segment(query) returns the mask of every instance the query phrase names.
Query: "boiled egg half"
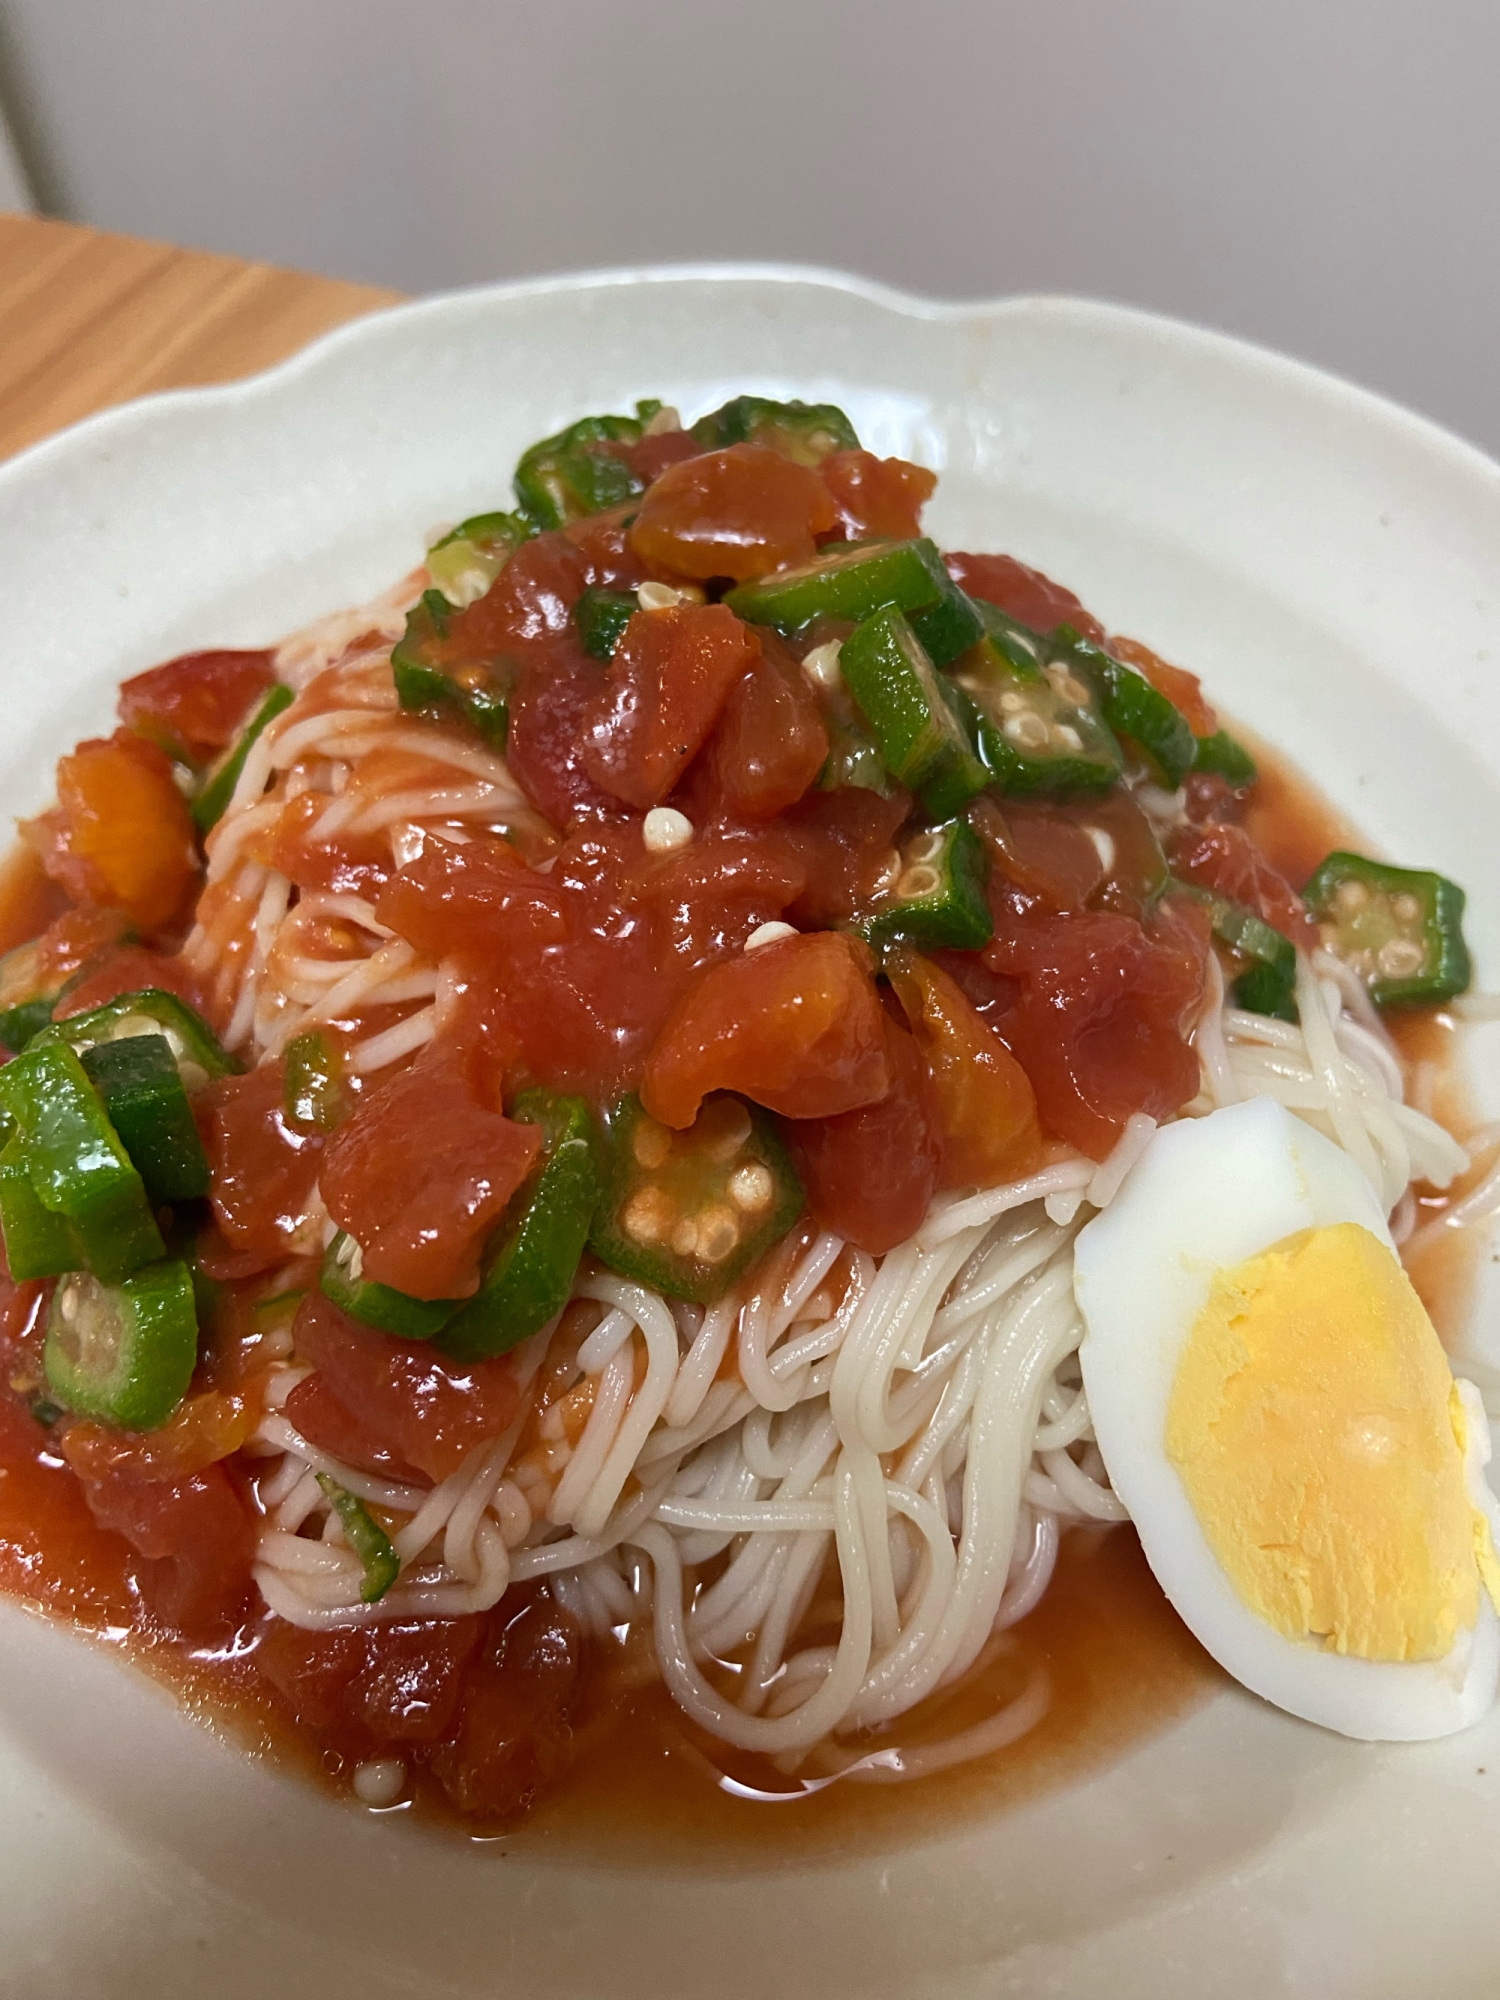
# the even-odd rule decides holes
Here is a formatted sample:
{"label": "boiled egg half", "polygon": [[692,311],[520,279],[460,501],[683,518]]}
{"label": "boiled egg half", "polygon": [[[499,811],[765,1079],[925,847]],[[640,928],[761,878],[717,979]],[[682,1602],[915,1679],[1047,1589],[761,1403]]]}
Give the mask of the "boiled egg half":
{"label": "boiled egg half", "polygon": [[1402,1268],[1383,1214],[1366,1180],[1344,1151],[1271,1099],[1259,1098],[1160,1129],[1108,1208],[1081,1230],[1075,1252],[1075,1290],[1086,1328],[1079,1354],[1094,1430],[1111,1482],[1133,1519],[1148,1561],[1174,1607],[1210,1654],[1244,1686],[1295,1715],[1356,1738],[1417,1741],[1468,1727],[1492,1705],[1500,1672],[1500,1570],[1493,1539],[1500,1515],[1484,1474],[1491,1438],[1477,1391],[1455,1380],[1433,1327]]}

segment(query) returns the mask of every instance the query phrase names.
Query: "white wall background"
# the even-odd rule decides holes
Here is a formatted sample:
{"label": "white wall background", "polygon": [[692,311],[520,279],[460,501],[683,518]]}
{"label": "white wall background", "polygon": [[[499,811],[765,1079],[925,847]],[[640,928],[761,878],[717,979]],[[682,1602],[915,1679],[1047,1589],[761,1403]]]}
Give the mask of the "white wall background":
{"label": "white wall background", "polygon": [[0,92],[42,206],[105,226],[417,290],[569,267],[705,257],[777,258],[840,265],[922,291],[956,297],[1045,288],[1134,301],[1269,342],[1379,388],[1500,451],[1500,5],[1492,0],[764,0],[0,0]]}

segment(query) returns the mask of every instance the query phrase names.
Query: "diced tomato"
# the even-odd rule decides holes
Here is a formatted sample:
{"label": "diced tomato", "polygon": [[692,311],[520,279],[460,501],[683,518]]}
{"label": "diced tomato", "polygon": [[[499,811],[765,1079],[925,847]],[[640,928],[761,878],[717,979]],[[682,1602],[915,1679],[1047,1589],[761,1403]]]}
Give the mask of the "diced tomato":
{"label": "diced tomato", "polygon": [[194,764],[206,764],[233,743],[249,719],[251,711],[274,683],[273,655],[268,651],[215,650],[182,655],[125,680],[120,689],[118,712],[123,724],[152,741],[169,754]]}
{"label": "diced tomato", "polygon": [[776,817],[800,800],[817,778],[828,756],[828,738],[820,707],[794,656],[774,634],[762,635],[763,655],[731,689],[712,739],[708,783],[719,813],[759,822]]}
{"label": "diced tomato", "polygon": [[199,876],[194,830],[186,803],[173,778],[170,761],[161,749],[123,728],[111,738],[85,740],[57,764],[58,805],[28,826],[28,834],[37,844],[47,871],[77,903],[121,909],[144,931],[162,932],[183,916]]}
{"label": "diced tomato", "polygon": [[136,1553],[136,1582],[151,1618],[171,1634],[200,1643],[232,1629],[247,1608],[254,1537],[248,1512],[221,1465],[212,1465],[173,1482],[144,1477],[131,1468],[116,1467],[101,1478],[83,1480],[86,1501],[98,1525],[122,1535]]}
{"label": "diced tomato", "polygon": [[120,945],[104,951],[58,1001],[55,1011],[57,1019],[67,1018],[104,1005],[122,995],[155,987],[171,992],[201,1012],[206,1004],[197,978],[181,957],[164,955],[139,945]]}
{"label": "diced tomato", "polygon": [[296,1356],[318,1371],[294,1389],[285,1406],[288,1420],[307,1437],[339,1455],[339,1449],[318,1426],[302,1429],[314,1401],[307,1393],[314,1380],[342,1413],[345,1429],[341,1444],[351,1437],[362,1440],[360,1457],[384,1451],[437,1481],[455,1471],[475,1445],[504,1433],[520,1412],[521,1400],[514,1364],[508,1356],[466,1364],[449,1361],[420,1343],[405,1343],[357,1323],[319,1292],[312,1292],[298,1309],[293,1334]]}
{"label": "diced tomato", "polygon": [[1021,1065],[973,1007],[956,981],[930,960],[906,947],[888,956],[885,971],[909,1020],[928,1071],[942,1140],[942,1186],[988,1188],[1022,1176],[1034,1167],[1041,1147],[1035,1093]]}
{"label": "diced tomato", "polygon": [[919,535],[921,510],[936,488],[936,474],[900,458],[881,459],[864,450],[836,452],[825,458],[818,470],[838,510],[838,524],[844,538],[851,541],[879,538],[908,539]]}
{"label": "diced tomato", "polygon": [[631,590],[645,577],[639,561],[629,548],[623,523],[632,510],[621,508],[542,535],[525,543],[508,562],[489,591],[450,622],[450,641],[473,660],[508,655],[525,660],[535,646],[546,646],[570,631],[574,606],[585,587]]}
{"label": "diced tomato", "polygon": [[879,885],[898,864],[895,840],[911,809],[911,796],[897,787],[888,797],[860,787],[841,787],[826,791],[811,790],[784,816],[783,825],[802,858],[807,877],[807,890],[787,912],[790,920],[809,928],[844,924],[877,893]]}
{"label": "diced tomato", "polygon": [[540,1789],[559,1778],[571,1759],[574,1735],[569,1722],[581,1672],[583,1637],[575,1620],[546,1594],[509,1596],[490,1614],[483,1656],[470,1675],[458,1726],[433,1754],[431,1767],[453,1805],[463,1813],[498,1823],[516,1818],[527,1809]]}
{"label": "diced tomato", "polygon": [[619,817],[619,801],[595,782],[585,762],[588,723],[602,694],[603,678],[599,665],[583,654],[575,639],[565,638],[527,657],[509,710],[508,767],[533,804],[553,826],[564,830],[585,822],[605,822]]}
{"label": "diced tomato", "polygon": [[630,534],[631,549],[646,563],[688,578],[730,577],[738,581],[758,577],[783,566],[812,560],[816,552],[816,538],[836,526],[838,516],[832,497],[817,473],[762,445],[740,444],[692,458],[665,470],[644,496]]}
{"label": "diced tomato", "polygon": [[668,467],[699,455],[702,448],[689,430],[657,432],[623,448],[619,454],[635,475],[648,486]]}
{"label": "diced tomato", "polygon": [[262,1269],[305,1248],[315,1213],[314,1193],[326,1143],[322,1134],[293,1124],[284,1111],[284,1065],[277,1061],[260,1065],[247,1074],[213,1080],[197,1098],[195,1107],[212,1174],[212,1204],[216,1221],[232,1249],[257,1254]]}
{"label": "diced tomato", "polygon": [[373,1090],[328,1142],[321,1172],[321,1190],[330,1214],[362,1246],[364,1276],[422,1299],[467,1297],[477,1290],[484,1239],[526,1177],[543,1142],[540,1127],[512,1122],[496,1109],[480,1080],[475,1052],[444,1043],[430,1046],[412,1065]]}
{"label": "diced tomato", "polygon": [[1109,650],[1116,658],[1140,671],[1152,685],[1178,708],[1197,737],[1213,736],[1218,728],[1216,713],[1203,696],[1200,678],[1187,670],[1173,666],[1139,641],[1117,636],[1109,641]]}
{"label": "diced tomato", "polygon": [[309,1632],[278,1619],[269,1620],[252,1655],[258,1670],[286,1699],[298,1723],[339,1738],[352,1729],[378,1743],[434,1743],[450,1730],[458,1711],[470,1667],[478,1652],[486,1622],[476,1615],[451,1619],[383,1623],[351,1630]]}
{"label": "diced tomato", "polygon": [[971,811],[972,823],[987,846],[991,860],[990,893],[997,914],[1026,910],[1034,904],[1059,912],[1084,909],[1103,881],[1105,871],[1101,853],[1071,809],[1044,801],[1008,800],[1003,803],[986,796]]}
{"label": "diced tomato", "polygon": [[670,792],[710,733],[734,685],[756,661],[761,651],[759,636],[722,605],[681,605],[661,611],[639,611],[631,618],[607,668],[604,687],[584,715],[583,765],[594,782],[613,796],[643,810],[659,803]]}
{"label": "diced tomato", "polygon": [[151,1433],[132,1434],[87,1421],[70,1424],[61,1441],[62,1456],[83,1479],[105,1479],[115,1470],[127,1471],[142,1480],[174,1483],[232,1455],[246,1442],[262,1414],[256,1397],[211,1389],[188,1395],[163,1425]]}
{"label": "diced tomato", "polygon": [[872,1254],[881,1255],[915,1233],[941,1180],[944,1150],[938,1110],[927,1071],[912,1035],[886,1017],[883,1024],[891,1085],[887,1094],[875,1102],[828,1118],[788,1121],[783,1126],[816,1221]]}
{"label": "diced tomato", "polygon": [[998,606],[1018,621],[1039,632],[1049,632],[1065,622],[1096,643],[1104,643],[1106,636],[1103,626],[1087,611],[1073,592],[1010,556],[956,552],[944,555],[951,574],[969,594]]}
{"label": "diced tomato", "polygon": [[865,947],[847,934],[824,932],[786,938],[733,958],[701,974],[675,1009],[652,1050],[641,1089],[642,1101],[654,1117],[679,1130],[692,1124],[704,1096],[715,1090],[733,1090],[787,1117],[829,1117],[876,1101],[891,1087],[882,1013]]}
{"label": "diced tomato", "polygon": [[632,902],[647,916],[657,944],[654,955],[660,987],[674,998],[692,971],[742,950],[746,939],[763,923],[776,919],[802,893],[807,877],[794,842],[777,828],[762,832],[705,834],[678,849],[630,863],[621,880]]}
{"label": "diced tomato", "polygon": [[1147,925],[1115,911],[1090,911],[1056,916],[1037,914],[985,947],[983,963],[1015,983],[1013,1004],[986,1016],[1021,1063],[1034,1089],[1044,1128],[1095,1159],[1107,1155],[1131,1114],[1140,1110],[1160,1121],[1174,1114],[1199,1089],[1199,1059],[1185,1039],[1201,1002],[1209,934],[1204,911],[1183,898],[1167,898]]}
{"label": "diced tomato", "polygon": [[[129,918],[120,910],[89,908],[65,910],[48,924],[34,941],[34,951],[19,954],[0,991],[0,1005],[9,1007],[31,997],[36,990],[51,991],[116,946],[130,930]],[[11,979],[19,981],[12,990]]]}
{"label": "diced tomato", "polygon": [[389,827],[364,835],[340,831],[325,841],[318,837],[318,824],[331,803],[326,794],[309,791],[283,805],[266,859],[272,867],[289,878],[300,891],[371,896],[393,873]]}
{"label": "diced tomato", "polygon": [[1186,831],[1173,846],[1173,868],[1179,877],[1245,905],[1304,950],[1317,948],[1319,933],[1302,900],[1285,878],[1265,859],[1247,831],[1236,824],[1218,823]]}

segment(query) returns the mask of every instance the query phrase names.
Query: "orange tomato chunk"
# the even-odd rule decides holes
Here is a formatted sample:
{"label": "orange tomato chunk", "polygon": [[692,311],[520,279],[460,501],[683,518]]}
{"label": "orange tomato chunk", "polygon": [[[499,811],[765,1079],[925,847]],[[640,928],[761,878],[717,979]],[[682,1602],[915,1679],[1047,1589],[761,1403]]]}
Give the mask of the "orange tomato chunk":
{"label": "orange tomato chunk", "polygon": [[885,971],[906,1013],[930,1074],[943,1138],[943,1185],[988,1188],[1021,1177],[1036,1164],[1041,1141],[1035,1094],[1025,1071],[946,972],[905,946],[888,957]]}
{"label": "orange tomato chunk", "polygon": [[832,453],[818,468],[838,511],[840,529],[846,539],[853,541],[878,538],[909,539],[920,534],[920,511],[937,486],[936,474],[900,458],[881,459],[865,450]]}
{"label": "orange tomato chunk", "polygon": [[186,802],[174,782],[170,761],[160,749],[123,728],[111,739],[87,739],[60,760],[57,769],[58,806],[33,824],[47,871],[77,903],[122,909],[143,931],[160,932],[182,916],[199,874],[194,833]]}
{"label": "orange tomato chunk", "polygon": [[830,1117],[885,1097],[891,1082],[881,1007],[864,945],[846,934],[822,932],[784,938],[710,968],[683,995],[652,1050],[640,1094],[648,1112],[678,1130],[692,1125],[704,1097],[716,1090],[733,1090],[789,1118]]}
{"label": "orange tomato chunk", "polygon": [[795,464],[767,446],[740,444],[683,461],[665,470],[645,494],[628,540],[642,561],[688,578],[730,577],[739,582],[758,577],[783,566],[813,560],[817,538],[837,525],[838,513],[828,489],[813,469]]}
{"label": "orange tomato chunk", "polygon": [[275,680],[270,651],[216,650],[179,656],[122,682],[117,709],[122,723],[169,753],[202,764],[230,746],[245,725],[254,706]]}

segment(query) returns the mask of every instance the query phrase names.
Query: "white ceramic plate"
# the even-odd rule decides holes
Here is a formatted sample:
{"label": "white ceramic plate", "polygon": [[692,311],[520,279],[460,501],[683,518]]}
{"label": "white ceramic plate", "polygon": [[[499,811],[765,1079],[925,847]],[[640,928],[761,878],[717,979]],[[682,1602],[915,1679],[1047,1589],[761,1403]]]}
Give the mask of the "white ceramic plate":
{"label": "white ceramic plate", "polygon": [[[1431,426],[1325,376],[1228,340],[1124,310],[1046,298],[947,308],[808,273],[730,268],[571,279],[440,298],[356,323],[269,375],[229,388],[162,397],[106,414],[0,468],[0,599],[5,711],[0,770],[11,811],[43,803],[55,754],[108,719],[118,678],[182,648],[268,641],[309,617],[382,589],[417,558],[428,526],[498,502],[520,447],[574,414],[660,392],[693,414],[741,388],[838,400],[874,449],[921,458],[944,474],[930,526],[947,545],[1007,549],[1065,579],[1113,629],[1138,633],[1204,675],[1212,695],[1296,756],[1375,841],[1468,883],[1480,974],[1500,975],[1500,897],[1491,874],[1500,772],[1500,467]],[[882,1854],[772,1870],[580,1864],[548,1849],[503,1857],[355,1815],[225,1748],[109,1657],[0,1606],[0,1992],[9,2000],[343,1999],[343,1995],[648,1996],[1111,1996],[1457,1996],[1500,1991],[1492,1912],[1500,1812],[1500,1718],[1438,1745],[1375,1749],[1321,1734],[1232,1693],[1093,1779],[999,1818]],[[1500,1108],[1499,1029],[1474,1046],[1481,1096]]]}

